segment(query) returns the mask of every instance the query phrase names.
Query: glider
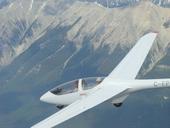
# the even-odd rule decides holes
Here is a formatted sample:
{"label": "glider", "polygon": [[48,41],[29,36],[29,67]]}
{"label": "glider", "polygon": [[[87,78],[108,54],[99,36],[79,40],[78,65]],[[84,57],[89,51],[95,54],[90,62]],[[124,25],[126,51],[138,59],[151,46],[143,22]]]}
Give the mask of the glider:
{"label": "glider", "polygon": [[129,52],[112,72],[106,77],[96,77],[82,78],[68,82],[58,86],[44,94],[40,99],[40,100],[51,104],[55,104],[61,110],[40,122],[31,127],[33,128],[49,128],[54,127],[92,108],[112,98],[112,104],[117,107],[120,107],[125,99],[132,93],[141,90],[153,88],[170,87],[170,79],[135,79],[141,67],[151,48],[158,33],[151,32],[146,34],[138,40],[136,44]]}

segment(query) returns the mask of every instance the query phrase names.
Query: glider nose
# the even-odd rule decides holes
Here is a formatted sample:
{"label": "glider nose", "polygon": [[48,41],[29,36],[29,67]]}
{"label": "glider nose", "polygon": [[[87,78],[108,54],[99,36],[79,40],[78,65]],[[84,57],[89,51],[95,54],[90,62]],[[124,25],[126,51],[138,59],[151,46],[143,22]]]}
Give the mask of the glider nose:
{"label": "glider nose", "polygon": [[42,101],[48,103],[49,103],[52,97],[52,94],[49,92],[46,93],[40,97],[40,101]]}
{"label": "glider nose", "polygon": [[40,97],[40,101],[46,102],[47,98],[48,100],[46,93]]}

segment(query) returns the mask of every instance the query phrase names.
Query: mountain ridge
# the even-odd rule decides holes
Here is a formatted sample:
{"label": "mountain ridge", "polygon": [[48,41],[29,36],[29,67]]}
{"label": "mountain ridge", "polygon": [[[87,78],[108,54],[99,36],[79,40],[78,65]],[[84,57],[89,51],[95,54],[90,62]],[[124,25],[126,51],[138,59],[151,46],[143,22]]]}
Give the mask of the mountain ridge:
{"label": "mountain ridge", "polygon": [[[58,26],[73,26],[66,34],[64,38],[67,38],[70,42],[74,42],[75,46],[77,50],[82,47],[84,38],[89,38],[94,49],[108,45],[110,48],[109,53],[112,53],[113,51],[120,42],[120,47],[130,48],[135,42],[141,36],[148,31],[160,30],[161,39],[158,40],[164,40],[162,44],[159,42],[164,49],[165,49],[168,44],[168,38],[167,36],[163,39],[162,34],[166,34],[169,30],[169,16],[168,18],[169,9],[159,7],[155,5],[148,1],[143,2],[136,6],[122,9],[116,8],[110,9],[101,7],[93,3],[75,2],[60,1],[56,2],[52,1],[48,2],[40,1],[34,4],[35,1],[31,0],[28,7],[26,8],[15,18],[15,15],[12,16],[14,9],[22,10],[21,4],[14,3],[9,7],[11,11],[7,11],[7,14],[11,15],[12,21],[4,18],[2,19],[8,23],[4,25],[2,23],[0,26],[4,29],[1,33],[1,51],[0,62],[1,67],[10,64],[17,56],[21,54],[26,50],[37,40],[46,34],[46,32]],[[143,10],[148,13],[141,13],[141,10]],[[61,7],[57,10],[55,10],[55,7]],[[33,15],[33,9],[36,13],[36,15]],[[164,53],[163,52],[161,56],[166,53],[163,49]],[[29,2],[21,1],[20,2],[28,3]],[[95,17],[97,21],[93,22]],[[63,16],[59,16],[61,12]],[[121,31],[125,31],[122,34]],[[3,13],[2,9],[0,12]],[[38,10],[35,8],[39,8]],[[128,18],[128,22],[126,22]],[[164,27],[166,24],[166,28]],[[12,31],[10,30],[12,27]],[[119,39],[118,36],[119,33]]]}

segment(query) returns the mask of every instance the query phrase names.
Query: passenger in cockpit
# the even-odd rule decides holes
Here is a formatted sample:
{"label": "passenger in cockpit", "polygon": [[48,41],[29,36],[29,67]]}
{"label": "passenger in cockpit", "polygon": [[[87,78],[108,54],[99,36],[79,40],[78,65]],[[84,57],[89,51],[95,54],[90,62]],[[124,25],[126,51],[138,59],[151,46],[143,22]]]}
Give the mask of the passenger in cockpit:
{"label": "passenger in cockpit", "polygon": [[83,78],[82,83],[83,87],[84,86],[88,84],[86,82]]}

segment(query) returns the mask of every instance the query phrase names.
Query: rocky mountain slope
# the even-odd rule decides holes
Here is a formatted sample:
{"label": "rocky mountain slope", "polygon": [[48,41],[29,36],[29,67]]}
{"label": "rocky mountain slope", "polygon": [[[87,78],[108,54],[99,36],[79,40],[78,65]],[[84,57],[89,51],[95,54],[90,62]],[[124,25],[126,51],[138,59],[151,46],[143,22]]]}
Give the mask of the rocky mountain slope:
{"label": "rocky mountain slope", "polygon": [[124,7],[133,6],[140,3],[142,1],[149,1],[156,5],[163,7],[170,7],[170,1],[168,0],[79,0],[82,1],[95,2],[100,4],[106,7],[111,8],[120,7]]}
{"label": "rocky mountain slope", "polygon": [[[61,39],[57,42],[51,38],[47,37],[47,41],[43,43],[41,41],[40,49],[46,48],[46,44],[50,44],[51,43],[58,46],[61,42],[61,48],[65,46],[69,41],[75,47],[75,51],[66,59],[63,68],[70,62],[72,58],[76,55],[83,49],[85,45],[90,45],[90,46],[94,52],[101,49],[107,47],[107,54],[112,54],[118,47],[126,52],[131,48],[138,38],[148,31],[159,31],[159,35],[157,39],[157,42],[151,57],[152,62],[149,68],[150,69],[166,54],[166,50],[169,43],[170,36],[168,35],[169,31],[170,23],[170,12],[168,8],[163,8],[155,5],[150,2],[142,2],[138,5],[134,6],[133,8],[129,7],[123,9],[117,8],[105,8],[93,3],[66,0],[56,1],[52,0],[50,1],[38,0],[36,1],[32,0],[28,1],[20,0],[15,0],[0,9],[1,19],[0,28],[2,28],[0,34],[0,49],[1,47],[0,56],[0,62],[1,68],[9,64],[16,58],[24,52],[34,44],[43,38],[50,33],[51,33],[57,36],[56,29],[61,30],[63,35],[60,35]],[[146,69],[148,70],[148,66]]]}
{"label": "rocky mountain slope", "polygon": [[[44,35],[49,28],[54,28],[58,25],[64,26],[65,25],[69,25],[79,18],[79,21],[75,24],[74,28],[67,33],[67,39],[75,38],[75,42],[80,45],[82,44],[82,40],[86,33],[90,33],[88,34],[91,35],[97,34],[97,31],[104,27],[103,32],[104,34],[99,37],[100,42],[96,44],[97,37],[90,37],[92,41],[92,45],[95,45],[97,48],[101,43],[106,44],[118,43],[117,40],[120,40],[113,34],[120,33],[126,23],[127,31],[131,29],[132,32],[134,27],[130,28],[131,24],[133,26],[138,25],[138,20],[146,20],[147,23],[139,27],[146,27],[143,31],[147,31],[146,28],[148,29],[154,26],[154,29],[159,29],[161,28],[156,28],[161,26],[169,20],[168,14],[169,10],[165,8],[161,8],[149,2],[138,1],[130,0],[124,1],[110,0],[110,5],[118,5],[121,7],[123,6],[122,2],[128,3],[124,11],[119,16],[119,8],[113,9],[107,9],[101,6],[105,1],[90,1],[89,3],[85,2],[82,3],[75,0],[70,1],[66,0],[62,1],[61,0],[57,1],[51,0],[52,1],[36,0],[37,1],[31,0],[27,1],[23,0],[4,0],[1,4],[0,14],[1,18],[0,29],[1,27],[0,38],[0,49],[1,47],[0,56],[0,67],[10,64],[15,58],[26,50],[38,39]],[[144,10],[149,9],[150,14],[148,14],[143,17],[138,17],[138,15],[142,15],[140,11],[144,6]],[[152,3],[162,3],[168,6],[169,5],[169,1],[162,0],[162,1],[153,0]],[[135,36],[133,37],[126,37],[129,43],[134,43]],[[76,35],[76,32],[81,28],[83,32],[75,37],[70,37]],[[134,5],[134,9],[130,10],[128,8],[129,3],[130,4]],[[126,22],[126,18],[131,19],[131,22]],[[138,28],[134,28],[138,31],[136,35],[140,32],[142,34]],[[85,10],[89,7],[86,6],[90,6],[91,10]],[[148,3],[145,8],[143,3]],[[80,12],[77,16],[78,10],[81,10],[81,14]],[[136,2],[141,3],[140,5],[135,4]],[[128,13],[132,16],[127,17]],[[136,9],[137,13],[133,14]],[[155,14],[151,13],[156,10]],[[111,41],[111,37],[115,37]],[[94,19],[98,19],[94,22],[93,21]],[[119,21],[124,18],[124,21]],[[155,19],[151,18],[155,16]],[[169,27],[169,21],[167,26]],[[85,27],[87,30],[83,30]],[[106,33],[109,33],[108,37]],[[166,40],[164,44],[167,44]],[[95,4],[98,2],[100,4]],[[92,29],[94,31],[89,31]],[[130,14],[132,11],[132,15]],[[118,30],[115,29],[118,28]]]}
{"label": "rocky mountain slope", "polygon": [[[159,33],[154,46],[142,69],[139,77],[143,77],[142,74],[148,74],[144,77],[150,78],[165,77],[170,77],[169,74],[169,64],[170,21],[170,9],[153,3],[153,1],[141,1],[137,4],[134,4],[130,6],[122,6],[114,8],[107,8],[93,1],[89,2],[85,1],[67,0],[10,0],[0,6],[0,16],[1,20],[0,25],[0,82],[0,101],[4,104],[0,106],[0,126],[7,127],[28,127],[35,122],[56,111],[52,106],[43,104],[39,102],[39,97],[46,91],[60,83],[79,77],[99,75],[107,75],[119,62],[141,36],[150,31],[158,31]],[[149,101],[144,104],[159,104],[161,99],[159,100],[154,100],[150,103]],[[168,94],[170,93],[160,92],[157,97],[161,97],[161,94]],[[138,103],[138,99],[132,102],[133,104]],[[157,107],[161,109],[162,105]],[[147,97],[143,96],[143,100]],[[26,118],[28,122],[24,122]],[[162,124],[159,124],[155,122],[158,126]],[[165,121],[165,125],[169,126]],[[165,111],[164,116],[166,113],[166,108]]]}

